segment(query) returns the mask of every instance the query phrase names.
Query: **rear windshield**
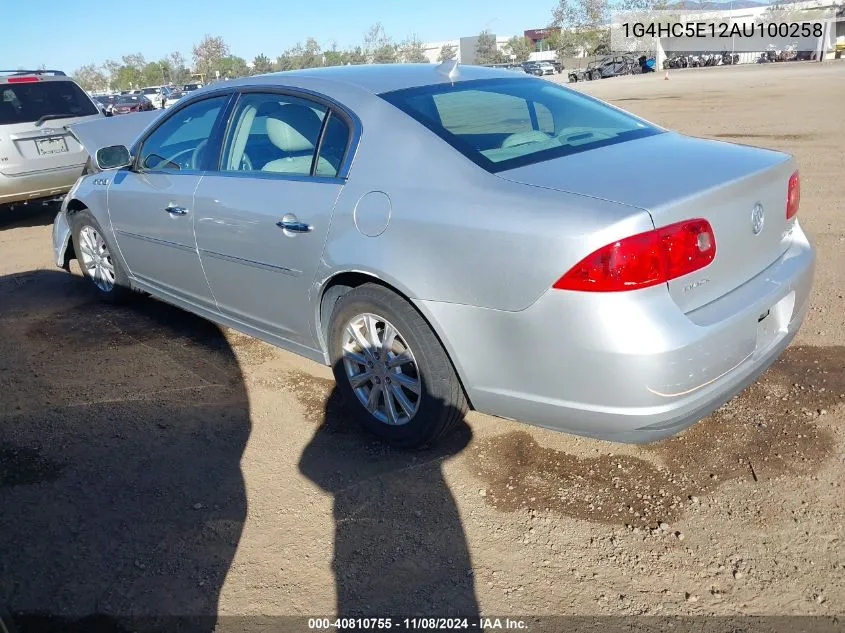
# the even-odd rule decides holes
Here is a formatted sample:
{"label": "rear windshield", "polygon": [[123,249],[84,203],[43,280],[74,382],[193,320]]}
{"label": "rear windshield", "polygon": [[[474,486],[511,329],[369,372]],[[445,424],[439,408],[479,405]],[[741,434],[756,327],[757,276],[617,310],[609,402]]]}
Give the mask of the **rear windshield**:
{"label": "rear windshield", "polygon": [[99,114],[96,106],[76,84],[70,81],[38,81],[29,83],[0,84],[0,125],[7,124],[34,122],[46,117],[51,119],[87,116]]}
{"label": "rear windshield", "polygon": [[427,127],[467,157],[489,171],[497,172],[634,139],[661,133],[660,129],[611,107],[594,98],[541,79],[503,78],[432,85],[384,93],[380,96]]}

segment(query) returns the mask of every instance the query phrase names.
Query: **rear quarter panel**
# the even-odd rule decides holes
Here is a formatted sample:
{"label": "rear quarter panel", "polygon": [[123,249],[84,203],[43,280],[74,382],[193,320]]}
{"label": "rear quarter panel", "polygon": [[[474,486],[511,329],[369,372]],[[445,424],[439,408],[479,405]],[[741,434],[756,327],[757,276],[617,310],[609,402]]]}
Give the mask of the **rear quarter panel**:
{"label": "rear quarter panel", "polygon": [[[589,197],[506,181],[481,169],[410,117],[377,97],[359,100],[354,109],[363,122],[363,134],[346,184],[339,196],[317,276],[317,288],[337,272],[352,270],[372,273],[415,299],[464,304],[510,311],[523,310],[539,298],[558,278],[587,253],[616,238],[654,228],[649,215],[641,209]],[[378,237],[367,237],[356,229],[355,207],[360,197],[371,191],[386,192],[392,204],[388,227]]]}

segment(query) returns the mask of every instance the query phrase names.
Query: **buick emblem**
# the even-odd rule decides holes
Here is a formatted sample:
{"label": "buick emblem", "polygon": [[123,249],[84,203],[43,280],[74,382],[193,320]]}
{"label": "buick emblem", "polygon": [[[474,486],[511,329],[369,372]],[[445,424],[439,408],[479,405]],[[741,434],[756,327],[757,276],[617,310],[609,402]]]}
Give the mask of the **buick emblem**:
{"label": "buick emblem", "polygon": [[765,217],[763,207],[759,202],[752,208],[751,219],[752,230],[755,235],[758,235],[763,229]]}

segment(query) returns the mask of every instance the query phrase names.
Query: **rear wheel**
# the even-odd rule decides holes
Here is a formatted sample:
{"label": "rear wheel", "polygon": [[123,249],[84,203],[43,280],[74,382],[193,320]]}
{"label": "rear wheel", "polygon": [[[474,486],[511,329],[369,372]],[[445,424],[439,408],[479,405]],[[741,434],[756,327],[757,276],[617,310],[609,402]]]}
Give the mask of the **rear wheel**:
{"label": "rear wheel", "polygon": [[110,303],[121,302],[131,295],[129,280],[118,259],[112,255],[112,251],[98,222],[88,210],[82,210],[72,216],[72,235],[74,250],[84,277],[90,282],[99,298]]}
{"label": "rear wheel", "polygon": [[462,388],[446,353],[436,336],[418,312],[405,300],[389,290],[374,284],[365,284],[342,296],[335,305],[330,326],[330,355],[336,381],[344,400],[366,430],[393,444],[407,448],[433,444],[452,430],[465,414],[467,407]]}

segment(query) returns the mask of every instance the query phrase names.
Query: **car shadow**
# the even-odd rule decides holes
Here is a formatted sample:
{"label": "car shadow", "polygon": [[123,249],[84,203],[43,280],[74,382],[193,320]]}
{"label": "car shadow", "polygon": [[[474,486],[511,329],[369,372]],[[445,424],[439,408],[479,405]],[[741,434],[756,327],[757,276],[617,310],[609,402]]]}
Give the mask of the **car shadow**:
{"label": "car shadow", "polygon": [[59,202],[42,203],[37,201],[32,203],[0,206],[0,231],[18,228],[45,226],[51,225],[61,206]]}
{"label": "car shadow", "polygon": [[472,438],[471,429],[462,421],[458,429],[433,448],[414,451],[396,450],[368,437],[353,422],[335,386],[326,401],[323,421],[301,456],[299,468],[306,477],[334,497],[335,546],[332,566],[336,584],[337,616],[344,617],[383,614],[407,616],[478,617],[479,613],[469,548],[458,509],[443,472],[444,462],[464,450]]}
{"label": "car shadow", "polygon": [[216,624],[219,593],[234,556],[246,516],[246,491],[239,463],[251,429],[247,394],[238,361],[220,329],[206,320],[151,299],[139,299],[117,308],[94,300],[82,278],[64,273],[40,270],[0,277],[0,504],[0,611],[4,605],[19,633],[176,630],[166,616],[189,616],[177,630],[212,631]]}

